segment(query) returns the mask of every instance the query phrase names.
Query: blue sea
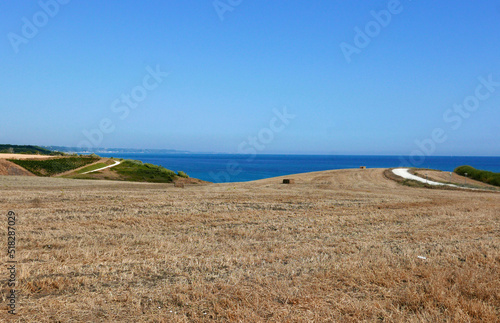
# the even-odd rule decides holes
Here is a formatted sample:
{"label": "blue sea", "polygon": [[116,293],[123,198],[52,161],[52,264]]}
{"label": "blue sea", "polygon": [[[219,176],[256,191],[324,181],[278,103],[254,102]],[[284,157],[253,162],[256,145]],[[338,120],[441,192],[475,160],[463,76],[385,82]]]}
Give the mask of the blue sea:
{"label": "blue sea", "polygon": [[469,165],[478,169],[500,172],[500,157],[457,157],[429,156],[419,159],[401,156],[376,156],[342,155],[265,155],[250,156],[231,154],[158,154],[136,153],[100,153],[101,156],[140,160],[145,163],[152,163],[176,171],[184,171],[191,177],[217,183],[224,182],[239,182],[256,180],[285,175],[301,173],[336,169],[357,168],[364,165],[368,168],[385,168],[405,166],[436,169],[444,171],[452,171],[457,167],[463,165]]}

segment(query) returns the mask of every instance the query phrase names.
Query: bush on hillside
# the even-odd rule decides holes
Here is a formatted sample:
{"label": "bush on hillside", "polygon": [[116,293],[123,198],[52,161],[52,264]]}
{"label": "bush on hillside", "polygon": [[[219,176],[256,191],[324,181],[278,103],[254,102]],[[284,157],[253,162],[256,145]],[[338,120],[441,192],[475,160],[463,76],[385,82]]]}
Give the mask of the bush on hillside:
{"label": "bush on hillside", "polygon": [[467,177],[486,183],[491,185],[500,186],[500,173],[496,173],[489,171],[479,170],[467,165],[463,166],[460,166],[455,169],[454,172],[465,177],[465,173],[467,173]]}
{"label": "bush on hillside", "polygon": [[135,160],[126,160],[119,165],[113,167],[113,170],[124,177],[123,180],[134,181],[146,182],[163,183],[169,183],[173,181],[177,176],[175,172],[167,169],[163,167]]}

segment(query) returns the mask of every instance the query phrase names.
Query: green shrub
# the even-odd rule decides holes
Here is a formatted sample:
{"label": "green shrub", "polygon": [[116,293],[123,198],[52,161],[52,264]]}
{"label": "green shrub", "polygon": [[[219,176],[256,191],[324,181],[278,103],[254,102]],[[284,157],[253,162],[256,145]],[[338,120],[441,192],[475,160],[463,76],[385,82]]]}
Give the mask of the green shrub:
{"label": "green shrub", "polygon": [[186,178],[190,178],[189,177],[186,173],[182,171],[178,171],[177,175],[180,177]]}
{"label": "green shrub", "polygon": [[124,180],[131,181],[150,182],[161,183],[168,183],[173,181],[173,179],[177,177],[176,173],[163,167],[147,163],[145,164],[140,161],[134,160],[126,160],[111,169],[116,172],[122,176]]}
{"label": "green shrub", "polygon": [[467,165],[463,166],[460,166],[455,169],[454,172],[465,177],[465,173],[467,173],[467,177],[486,183],[491,185],[500,186],[500,173],[496,173],[489,171],[479,170]]}

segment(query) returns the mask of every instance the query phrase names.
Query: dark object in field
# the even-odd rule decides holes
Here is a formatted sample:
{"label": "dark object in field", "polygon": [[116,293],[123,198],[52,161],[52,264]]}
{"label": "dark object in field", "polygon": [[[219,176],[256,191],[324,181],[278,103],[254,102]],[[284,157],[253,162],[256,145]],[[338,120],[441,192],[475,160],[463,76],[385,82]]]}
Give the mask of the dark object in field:
{"label": "dark object in field", "polygon": [[283,184],[294,184],[295,182],[295,180],[293,179],[283,179]]}
{"label": "dark object in field", "polygon": [[366,169],[366,166],[360,166],[360,169]]}

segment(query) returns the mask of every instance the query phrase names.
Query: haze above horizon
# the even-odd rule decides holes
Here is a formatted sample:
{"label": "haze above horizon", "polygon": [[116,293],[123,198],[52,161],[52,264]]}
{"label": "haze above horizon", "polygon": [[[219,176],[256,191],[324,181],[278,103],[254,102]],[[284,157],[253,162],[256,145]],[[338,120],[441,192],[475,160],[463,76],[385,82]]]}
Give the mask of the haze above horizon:
{"label": "haze above horizon", "polygon": [[0,105],[3,121],[0,130],[0,143],[52,146],[117,147],[227,153],[441,156],[500,156],[499,134],[500,106],[500,41],[500,1],[375,1],[365,2],[331,1],[301,2],[279,1],[213,0],[197,2],[126,0],[114,3],[96,1],[42,0],[30,2],[6,1],[0,3],[0,57],[1,63],[0,90],[4,99]]}

